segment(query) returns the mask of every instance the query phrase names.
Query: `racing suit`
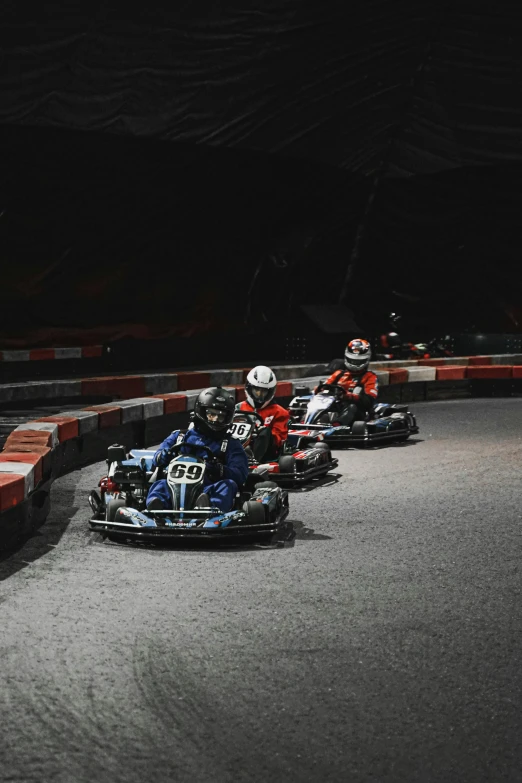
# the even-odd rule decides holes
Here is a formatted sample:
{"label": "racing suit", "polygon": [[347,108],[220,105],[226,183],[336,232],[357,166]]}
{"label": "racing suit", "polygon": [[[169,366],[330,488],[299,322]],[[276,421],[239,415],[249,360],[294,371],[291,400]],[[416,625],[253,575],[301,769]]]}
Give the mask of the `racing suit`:
{"label": "racing suit", "polygon": [[339,423],[349,427],[355,421],[365,420],[371,411],[378,396],[378,382],[377,375],[371,371],[356,374],[347,370],[339,370],[331,375],[325,383],[330,384],[336,384],[342,386],[345,391],[345,395],[342,408],[339,415]]}
{"label": "racing suit", "polygon": [[[164,467],[171,461],[167,451],[178,442],[178,438],[181,434],[183,441],[194,446],[207,447],[219,460],[219,465],[208,464],[205,473],[203,483],[203,491],[208,494],[212,506],[217,506],[221,511],[226,512],[232,510],[238,488],[245,482],[249,472],[248,459],[240,442],[227,435],[216,439],[201,433],[194,427],[183,436],[179,429],[175,431],[165,439],[154,456],[153,465]],[[172,501],[166,479],[161,479],[152,484],[147,497],[147,505],[153,499],[159,499],[167,511],[171,506]]]}
{"label": "racing suit", "polygon": [[255,459],[259,462],[268,461],[277,457],[282,446],[287,439],[288,435],[288,425],[290,414],[286,409],[276,403],[272,403],[265,407],[260,409],[253,408],[247,401],[242,401],[238,407],[240,411],[250,412],[254,411],[262,417],[264,426],[258,431],[253,447],[253,452]]}

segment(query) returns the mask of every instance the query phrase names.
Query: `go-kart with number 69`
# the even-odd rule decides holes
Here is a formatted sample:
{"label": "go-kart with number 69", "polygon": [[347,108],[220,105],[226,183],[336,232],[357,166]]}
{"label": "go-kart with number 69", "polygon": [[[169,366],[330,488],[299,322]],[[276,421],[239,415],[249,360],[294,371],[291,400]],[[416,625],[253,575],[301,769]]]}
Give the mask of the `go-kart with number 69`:
{"label": "go-kart with number 69", "polygon": [[286,521],[289,512],[288,493],[269,480],[267,470],[252,471],[236,496],[234,508],[226,513],[215,507],[201,507],[195,503],[203,491],[203,480],[207,464],[216,458],[209,449],[181,442],[170,449],[171,459],[166,470],[166,478],[171,500],[171,507],[163,510],[146,508],[146,498],[151,484],[163,476],[163,469],[152,466],[155,450],[132,450],[127,458],[125,447],[116,445],[108,448],[108,474],[99,481],[100,493],[92,491],[88,500],[94,515],[89,521],[91,530],[117,542],[171,540],[176,538],[211,539],[240,543],[255,541],[274,546],[281,546],[292,543],[295,536],[292,524]]}

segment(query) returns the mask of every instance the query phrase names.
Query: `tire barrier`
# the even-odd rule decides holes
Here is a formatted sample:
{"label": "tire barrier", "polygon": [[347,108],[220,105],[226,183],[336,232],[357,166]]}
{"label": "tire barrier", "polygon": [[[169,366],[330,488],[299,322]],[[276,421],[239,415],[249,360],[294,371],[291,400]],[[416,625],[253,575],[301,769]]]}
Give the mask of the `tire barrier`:
{"label": "tire barrier", "polygon": [[[201,389],[209,385],[222,385],[230,391],[238,402],[245,399],[243,383],[248,369],[169,373],[179,391],[151,394],[151,387],[163,388],[156,378],[153,384],[148,376],[89,379],[72,383],[100,384],[113,395],[120,394],[122,399],[40,418],[19,425],[8,436],[0,456],[0,548],[8,547],[44,521],[50,509],[49,493],[53,481],[61,475],[105,458],[107,446],[117,441],[128,449],[157,443],[173,430],[188,425],[188,416]],[[373,363],[381,385],[380,400],[392,402],[404,402],[478,395],[508,396],[522,390],[522,355],[501,356],[511,364],[494,361],[499,357],[466,357],[467,363],[459,356],[460,365],[444,360],[423,360],[400,367],[401,362]],[[281,379],[277,385],[276,400],[286,405],[303,385],[313,386],[324,376],[308,377],[312,365],[292,365],[273,369]],[[130,392],[139,392],[137,397],[125,397]]]}

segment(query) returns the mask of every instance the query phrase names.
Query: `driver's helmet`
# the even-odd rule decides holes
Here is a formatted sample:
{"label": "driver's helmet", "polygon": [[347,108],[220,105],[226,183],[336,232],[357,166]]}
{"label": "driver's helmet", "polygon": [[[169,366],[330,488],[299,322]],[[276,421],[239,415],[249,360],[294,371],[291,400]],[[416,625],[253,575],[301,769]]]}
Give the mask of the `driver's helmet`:
{"label": "driver's helmet", "polygon": [[268,405],[275,396],[277,381],[276,377],[272,370],[268,367],[260,365],[255,367],[248,373],[245,388],[245,392],[248,403],[255,409],[261,409]]}
{"label": "driver's helmet", "polygon": [[368,368],[371,357],[371,347],[369,342],[364,339],[353,339],[348,344],[345,350],[344,359],[345,365],[348,370],[353,373],[364,373]]}
{"label": "driver's helmet", "polygon": [[196,429],[201,432],[208,435],[217,437],[224,436],[230,425],[234,416],[235,402],[233,397],[228,391],[221,387],[211,387],[202,391],[197,398],[194,409],[194,424]]}
{"label": "driver's helmet", "polygon": [[394,332],[389,332],[387,335],[387,347],[394,349],[395,348],[399,348],[401,345],[401,341],[398,333]]}

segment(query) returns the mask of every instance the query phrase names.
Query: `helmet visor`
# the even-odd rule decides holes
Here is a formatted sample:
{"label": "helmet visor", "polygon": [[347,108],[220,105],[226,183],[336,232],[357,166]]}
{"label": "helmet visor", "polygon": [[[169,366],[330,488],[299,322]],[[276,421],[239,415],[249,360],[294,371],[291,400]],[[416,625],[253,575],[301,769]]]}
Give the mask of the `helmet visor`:
{"label": "helmet visor", "polygon": [[359,357],[353,357],[347,354],[345,358],[346,359],[346,363],[352,366],[357,367],[362,367],[366,366],[369,362],[369,356]]}
{"label": "helmet visor", "polygon": [[262,403],[267,400],[271,391],[270,389],[263,388],[252,386],[251,391],[252,396],[256,402]]}
{"label": "helmet visor", "polygon": [[210,425],[219,426],[223,425],[226,421],[227,416],[225,412],[216,408],[210,407],[206,409],[206,417],[207,421]]}

